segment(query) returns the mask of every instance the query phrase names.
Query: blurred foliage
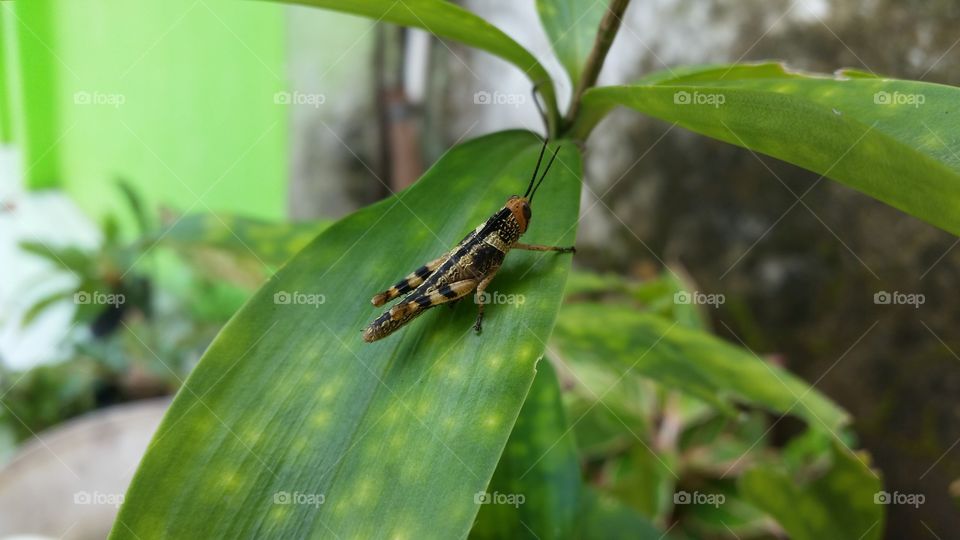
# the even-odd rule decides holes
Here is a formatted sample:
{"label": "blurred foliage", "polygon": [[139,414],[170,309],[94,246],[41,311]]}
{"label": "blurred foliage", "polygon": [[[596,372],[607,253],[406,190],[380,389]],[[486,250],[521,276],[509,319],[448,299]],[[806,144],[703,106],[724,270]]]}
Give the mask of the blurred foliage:
{"label": "blurred foliage", "polygon": [[[76,276],[76,286],[42,298],[27,310],[21,324],[29,325],[48,308],[68,301],[75,305],[72,330],[67,338],[71,353],[65,361],[39,366],[22,372],[0,371],[0,399],[6,407],[0,409],[0,428],[18,442],[60,422],[99,407],[175,392],[221,327],[251,291],[325,227],[325,223],[276,224],[233,216],[206,214],[170,216],[160,220],[146,210],[140,198],[126,182],[118,183],[136,227],[133,240],[124,240],[117,225],[119,216],[109,216],[103,224],[103,242],[96,251],[73,247],[53,247],[41,242],[24,242],[21,248]],[[169,274],[187,273],[188,287],[179,291],[170,283]]]}
{"label": "blurred foliage", "polygon": [[[873,503],[881,483],[864,453],[849,450],[856,440],[848,428],[849,416],[822,395],[768,360],[712,336],[696,305],[684,301],[686,292],[696,288],[672,272],[638,283],[618,276],[573,272],[568,283],[566,301],[547,352],[559,378],[568,423],[556,447],[575,442],[580,468],[589,488],[677,538],[775,538],[786,533],[797,539],[879,537],[883,529],[883,506]],[[523,420],[537,404],[532,390],[499,466],[517,473],[511,446],[531,427]],[[528,441],[526,461],[537,464],[521,475],[544,468],[537,460],[557,464],[555,448],[535,449]],[[805,426],[774,430],[788,413],[805,422]],[[484,530],[492,513],[481,512],[474,532]],[[510,523],[510,507],[501,507],[496,524]],[[498,469],[490,488],[508,485]],[[549,531],[530,527],[539,537],[550,537]],[[543,489],[542,485],[526,487],[528,495]]]}

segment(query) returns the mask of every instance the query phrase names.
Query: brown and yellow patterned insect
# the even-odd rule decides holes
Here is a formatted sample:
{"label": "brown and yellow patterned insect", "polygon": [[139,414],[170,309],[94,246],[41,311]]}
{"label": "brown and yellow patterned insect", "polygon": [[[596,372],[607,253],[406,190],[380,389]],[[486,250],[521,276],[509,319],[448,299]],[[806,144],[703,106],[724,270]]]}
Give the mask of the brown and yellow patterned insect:
{"label": "brown and yellow patterned insect", "polygon": [[547,144],[545,140],[526,193],[522,196],[512,195],[500,210],[469,234],[450,251],[419,268],[392,287],[372,298],[373,305],[378,307],[399,296],[406,295],[403,299],[371,323],[363,332],[363,339],[369,343],[386,337],[430,308],[442,304],[457,301],[475,290],[475,299],[479,310],[474,329],[480,334],[484,310],[485,290],[495,276],[510,249],[541,251],[575,252],[575,247],[559,247],[525,244],[518,241],[521,235],[526,232],[532,216],[531,205],[534,196],[556,158],[559,147],[555,150],[540,179],[535,183]]}

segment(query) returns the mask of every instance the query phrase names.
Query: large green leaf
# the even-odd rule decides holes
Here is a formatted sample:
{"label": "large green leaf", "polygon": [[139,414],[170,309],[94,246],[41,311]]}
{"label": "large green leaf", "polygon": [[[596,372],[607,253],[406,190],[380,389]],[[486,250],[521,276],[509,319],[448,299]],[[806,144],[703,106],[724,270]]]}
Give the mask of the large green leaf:
{"label": "large green leaf", "polygon": [[574,85],[579,80],[585,63],[595,41],[599,25],[607,6],[607,0],[537,0],[536,5],[541,20],[558,58],[567,71]]}
{"label": "large green leaf", "polygon": [[547,112],[551,133],[555,130],[559,118],[554,87],[549,74],[533,55],[496,27],[474,14],[446,0],[270,0],[284,3],[301,4],[359,15],[374,19],[423,29],[439,37],[453,39],[493,54],[513,64],[526,74],[536,86],[546,102]]}
{"label": "large green leaf", "polygon": [[724,410],[732,411],[734,401],[755,405],[781,414],[790,413],[808,421],[811,426],[833,431],[848,422],[847,414],[814,389],[784,370],[764,362],[748,351],[734,346],[703,332],[687,328],[656,315],[617,305],[584,303],[564,306],[553,336],[557,349],[576,372],[578,364],[593,364],[607,367],[610,373],[609,381],[593,390],[601,400],[611,387],[619,385],[630,375],[647,377],[716,405]]}
{"label": "large green leaf", "polygon": [[773,516],[794,540],[837,540],[855,538],[868,540],[880,538],[883,532],[884,508],[880,503],[887,494],[881,492],[881,482],[861,459],[835,440],[829,453],[831,462],[825,468],[822,464],[811,471],[789,471],[783,466],[772,464],[759,465],[745,472],[739,480],[739,490],[746,500]]}
{"label": "large green leaf", "polygon": [[[524,190],[541,142],[529,132],[504,132],[478,139],[451,150],[410,189],[333,224],[280,270],[222,330],[176,397],[134,478],[112,534],[115,538],[194,537],[298,538],[316,536],[378,538],[462,537],[468,533],[478,509],[473,496],[487,486],[536,372],[534,368],[555,320],[571,258],[567,255],[512,252],[489,292],[524,296],[524,303],[489,305],[482,335],[471,330],[476,308],[468,299],[455,308],[437,307],[389,338],[369,345],[361,340],[361,330],[380,312],[369,304],[372,295],[445,250],[501,206],[507,196]],[[570,244],[574,237],[578,206],[580,157],[573,145],[566,142],[535,204],[531,227],[524,239],[531,242]]]}
{"label": "large green leaf", "polygon": [[778,64],[710,67],[655,74],[634,85],[590,89],[584,96],[581,118],[574,131],[578,137],[585,137],[600,118],[616,105],[625,105],[655,117],[675,123],[694,131],[788,161],[843,183],[950,232],[960,235],[960,155],[954,146],[960,133],[956,119],[960,111],[960,88],[921,82],[864,77],[850,72],[834,76],[793,73]]}

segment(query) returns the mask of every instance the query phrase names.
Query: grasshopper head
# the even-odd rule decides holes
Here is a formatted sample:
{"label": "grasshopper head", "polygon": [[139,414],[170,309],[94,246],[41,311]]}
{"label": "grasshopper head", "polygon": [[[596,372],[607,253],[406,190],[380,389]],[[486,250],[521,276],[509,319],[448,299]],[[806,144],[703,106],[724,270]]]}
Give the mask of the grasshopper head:
{"label": "grasshopper head", "polygon": [[513,195],[507,201],[504,207],[510,210],[513,216],[519,225],[521,235],[527,230],[532,215],[529,198]]}

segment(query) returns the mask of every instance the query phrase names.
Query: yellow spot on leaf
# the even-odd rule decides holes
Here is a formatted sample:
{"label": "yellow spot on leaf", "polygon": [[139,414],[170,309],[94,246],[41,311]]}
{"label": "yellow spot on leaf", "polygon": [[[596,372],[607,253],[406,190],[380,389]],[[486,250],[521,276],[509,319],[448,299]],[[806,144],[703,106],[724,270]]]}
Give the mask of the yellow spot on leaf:
{"label": "yellow spot on leaf", "polygon": [[314,427],[321,428],[327,426],[330,420],[331,416],[329,411],[324,410],[316,413],[311,417],[311,423]]}

